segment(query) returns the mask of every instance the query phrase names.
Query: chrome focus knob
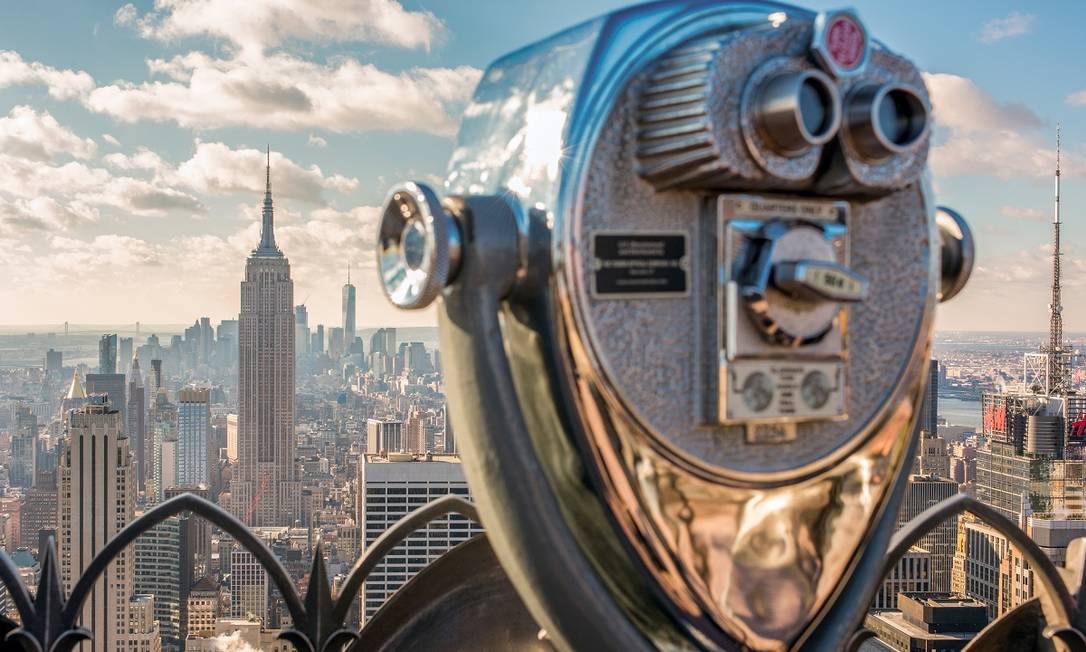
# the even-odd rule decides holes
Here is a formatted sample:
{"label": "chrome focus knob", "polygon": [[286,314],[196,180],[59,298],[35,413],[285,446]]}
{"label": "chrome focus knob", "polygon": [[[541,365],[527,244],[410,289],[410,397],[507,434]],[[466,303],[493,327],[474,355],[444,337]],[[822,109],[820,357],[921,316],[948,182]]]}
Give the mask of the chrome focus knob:
{"label": "chrome focus knob", "polygon": [[461,247],[460,229],[455,219],[444,210],[434,190],[421,183],[407,182],[391,189],[379,225],[377,244],[377,264],[382,290],[393,304],[402,309],[421,309],[431,304],[456,276],[459,266]]}
{"label": "chrome focus knob", "polygon": [[972,232],[964,218],[954,210],[944,207],[936,207],[935,218],[941,242],[940,250],[941,266],[941,284],[938,298],[941,303],[954,297],[964,288],[970,277],[975,258],[975,246]]}

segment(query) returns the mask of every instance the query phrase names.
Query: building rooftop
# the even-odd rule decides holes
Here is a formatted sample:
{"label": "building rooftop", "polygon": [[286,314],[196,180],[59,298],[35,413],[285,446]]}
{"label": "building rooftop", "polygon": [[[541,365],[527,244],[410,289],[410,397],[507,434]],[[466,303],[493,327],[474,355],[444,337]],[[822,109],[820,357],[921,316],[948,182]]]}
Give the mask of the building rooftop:
{"label": "building rooftop", "polygon": [[907,621],[900,610],[887,610],[885,611],[874,611],[869,614],[868,618],[879,620],[885,624],[911,637],[931,641],[956,641],[969,640],[976,636],[977,631],[955,631],[931,632]]}
{"label": "building rooftop", "polygon": [[190,593],[195,593],[199,592],[206,593],[217,593],[219,589],[218,584],[209,576],[204,576],[195,582],[190,589]]}
{"label": "building rooftop", "polygon": [[965,595],[961,595],[942,593],[928,593],[910,592],[903,595],[925,606],[936,607],[985,607],[985,604]]}
{"label": "building rooftop", "polygon": [[418,462],[420,463],[433,462],[459,464],[461,460],[459,455],[451,454],[431,454],[431,455],[407,453],[395,453],[379,454],[367,453],[365,456],[367,464],[413,463]]}

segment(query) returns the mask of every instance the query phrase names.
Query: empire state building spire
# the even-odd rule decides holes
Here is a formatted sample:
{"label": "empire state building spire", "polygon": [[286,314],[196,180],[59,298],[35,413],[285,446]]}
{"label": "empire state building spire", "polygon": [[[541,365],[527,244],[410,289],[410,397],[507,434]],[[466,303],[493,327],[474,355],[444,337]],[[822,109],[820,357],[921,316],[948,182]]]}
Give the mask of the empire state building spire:
{"label": "empire state building spire", "polygon": [[295,392],[295,341],[294,290],[289,261],[277,246],[274,238],[269,148],[260,246],[246,260],[245,275],[240,288],[240,310],[238,318],[238,402],[237,463],[231,479],[232,509],[243,522],[252,526],[290,526],[301,513],[301,485],[295,464],[297,445],[294,420]]}
{"label": "empire state building spire", "polygon": [[282,255],[277,246],[274,238],[273,207],[270,178],[270,144],[267,150],[266,181],[266,190],[263,203],[262,216],[261,241],[258,249],[254,252],[258,255],[269,255],[280,256]]}

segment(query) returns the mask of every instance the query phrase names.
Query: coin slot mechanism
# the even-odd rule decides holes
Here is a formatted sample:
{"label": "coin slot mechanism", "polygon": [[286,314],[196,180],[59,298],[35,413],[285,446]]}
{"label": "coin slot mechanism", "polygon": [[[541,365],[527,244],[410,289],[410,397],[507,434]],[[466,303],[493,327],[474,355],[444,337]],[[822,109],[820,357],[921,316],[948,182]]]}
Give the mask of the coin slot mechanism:
{"label": "coin slot mechanism", "polygon": [[768,195],[727,194],[717,197],[718,239],[718,295],[721,319],[718,336],[719,362],[718,422],[728,425],[746,425],[748,444],[770,444],[795,440],[798,422],[847,419],[847,316],[848,303],[866,299],[867,281],[849,268],[849,204],[845,201],[783,197]]}

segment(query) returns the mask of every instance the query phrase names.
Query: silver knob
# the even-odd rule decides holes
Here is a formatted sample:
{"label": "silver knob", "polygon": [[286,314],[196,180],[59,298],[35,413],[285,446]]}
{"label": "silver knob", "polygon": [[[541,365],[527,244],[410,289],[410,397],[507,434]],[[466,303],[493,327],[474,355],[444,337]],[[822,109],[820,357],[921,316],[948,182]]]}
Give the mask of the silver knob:
{"label": "silver knob", "polygon": [[455,278],[459,267],[461,248],[460,229],[455,219],[446,212],[434,191],[423,183],[405,182],[390,191],[379,226],[377,248],[377,265],[382,289],[393,304],[402,309],[420,309],[430,305]]}
{"label": "silver knob", "polygon": [[774,265],[772,276],[772,284],[782,291],[796,298],[809,301],[858,302],[867,299],[869,283],[865,277],[840,264],[819,260],[780,261]]}
{"label": "silver knob", "polygon": [[971,230],[963,217],[954,210],[944,207],[936,207],[935,218],[941,242],[940,250],[941,266],[941,286],[938,296],[939,302],[945,302],[957,295],[968,282],[975,261],[975,243]]}

